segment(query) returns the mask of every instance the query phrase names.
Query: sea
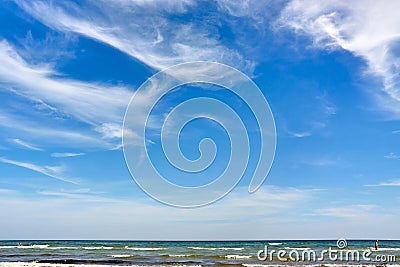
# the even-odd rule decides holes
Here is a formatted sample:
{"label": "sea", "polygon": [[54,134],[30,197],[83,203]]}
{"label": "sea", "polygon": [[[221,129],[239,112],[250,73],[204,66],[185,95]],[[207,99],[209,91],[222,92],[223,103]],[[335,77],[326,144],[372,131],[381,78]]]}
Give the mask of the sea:
{"label": "sea", "polygon": [[[334,264],[340,266],[359,265],[382,266],[398,265],[400,258],[400,240],[379,240],[379,250],[374,249],[375,240],[340,240],[340,245],[338,240],[287,240],[253,241],[82,241],[45,241],[9,240],[0,242],[0,262],[23,262],[31,262],[51,264],[65,264],[139,266],[242,266],[246,267],[265,266],[317,266]],[[315,257],[311,256],[315,253]]]}

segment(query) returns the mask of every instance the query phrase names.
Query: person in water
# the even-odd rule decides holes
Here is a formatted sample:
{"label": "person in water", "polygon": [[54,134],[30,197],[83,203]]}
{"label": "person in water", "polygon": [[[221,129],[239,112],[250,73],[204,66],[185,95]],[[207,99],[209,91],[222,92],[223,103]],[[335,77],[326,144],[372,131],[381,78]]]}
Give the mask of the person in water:
{"label": "person in water", "polygon": [[377,239],[375,242],[375,250],[378,250],[379,246],[379,243]]}

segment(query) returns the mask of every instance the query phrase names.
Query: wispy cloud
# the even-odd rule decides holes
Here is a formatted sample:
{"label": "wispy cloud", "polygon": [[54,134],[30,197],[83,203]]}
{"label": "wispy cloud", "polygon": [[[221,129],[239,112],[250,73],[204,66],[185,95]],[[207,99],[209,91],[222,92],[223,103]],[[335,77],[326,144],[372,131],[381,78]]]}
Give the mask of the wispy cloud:
{"label": "wispy cloud", "polygon": [[324,216],[343,218],[358,218],[362,217],[369,216],[377,209],[377,206],[373,205],[349,205],[351,206],[336,207],[326,208],[317,210],[315,213],[309,215]]}
{"label": "wispy cloud", "polygon": [[396,48],[396,44],[400,39],[400,19],[396,12],[400,7],[400,1],[370,1],[366,2],[361,0],[354,1],[350,4],[346,1],[326,1],[322,2],[313,0],[306,1],[292,0],[285,8],[282,13],[278,24],[294,29],[297,33],[306,34],[312,37],[315,47],[331,50],[339,48],[352,52],[356,56],[363,58],[368,66],[367,73],[383,79],[383,87],[381,92],[376,92],[377,99],[384,108],[391,111],[400,116],[400,90],[399,86],[400,78],[400,57]]}
{"label": "wispy cloud", "polygon": [[389,154],[384,156],[384,158],[389,159],[400,159],[400,155],[395,154],[395,153],[392,152],[390,153]]}
{"label": "wispy cloud", "polygon": [[[94,142],[88,142],[89,144],[98,143],[102,143],[100,139],[104,139],[103,146],[108,141],[112,142],[115,135],[111,136],[103,131],[99,132],[98,129],[108,129],[110,124],[114,126],[114,133],[116,128],[121,127],[125,110],[133,93],[124,87],[115,87],[92,83],[88,83],[64,78],[60,78],[58,73],[48,65],[34,65],[27,63],[7,41],[0,41],[0,59],[2,63],[0,66],[0,84],[10,92],[26,98],[34,102],[38,103],[43,107],[51,110],[51,112],[66,115],[66,117],[75,119],[85,123],[90,129],[81,135],[82,131],[74,133],[70,130],[56,129],[42,129],[36,126],[30,127],[32,116],[26,126],[21,120],[10,119],[9,114],[0,111],[0,117],[3,117],[7,123],[2,120],[1,124],[5,127],[15,127],[28,132],[35,132],[38,137],[40,131],[46,135],[51,135],[52,132],[57,131],[58,137],[65,136],[68,140],[79,138],[79,134],[84,139],[90,139],[90,136],[96,136]],[[14,142],[27,148],[33,149],[36,147],[16,138]]]}
{"label": "wispy cloud", "polygon": [[312,135],[312,133],[310,132],[290,132],[288,133],[294,137],[298,138],[302,138],[307,137]]}
{"label": "wispy cloud", "polygon": [[400,134],[400,130],[394,130],[396,131],[392,131],[392,134]]}
{"label": "wispy cloud", "polygon": [[0,158],[0,162],[1,162],[17,166],[31,170],[45,175],[49,177],[54,178],[61,181],[74,184],[78,184],[76,182],[68,178],[62,177],[63,172],[65,167],[61,166],[41,166],[37,165],[27,162],[23,162],[11,160],[4,158]]}
{"label": "wispy cloud", "polygon": [[332,101],[329,96],[327,92],[325,92],[315,97],[322,113],[328,118],[333,115],[336,115],[337,111],[337,107],[336,106]]}
{"label": "wispy cloud", "polygon": [[[286,131],[289,135],[293,137],[300,138],[308,137],[313,135],[322,129],[326,128],[329,124],[329,122],[333,116],[337,114],[337,108],[331,99],[331,98],[327,92],[321,92],[313,99],[315,104],[312,105],[312,109],[307,116],[303,116],[304,121],[302,127],[299,129],[294,130],[292,129],[286,129]],[[295,128],[289,126],[286,128]]]}
{"label": "wispy cloud", "polygon": [[400,179],[394,179],[396,180],[391,180],[382,182],[377,184],[366,185],[366,186],[371,187],[389,187],[393,186],[395,187],[400,186]]}
{"label": "wispy cloud", "polygon": [[38,194],[45,196],[52,197],[56,197],[66,199],[71,199],[78,200],[86,202],[102,202],[109,203],[122,202],[115,199],[103,197],[98,195],[98,194],[91,193],[90,190],[84,189],[77,189],[79,190],[67,191],[39,191]]}
{"label": "wispy cloud", "polygon": [[72,153],[68,152],[60,153],[55,152],[57,153],[52,153],[51,156],[57,158],[69,157],[73,157],[85,155],[85,153]]}
{"label": "wispy cloud", "polygon": [[93,131],[82,129],[77,130],[73,129],[62,128],[58,126],[44,125],[38,120],[29,119],[24,116],[13,114],[0,109],[0,126],[13,131],[20,136],[28,136],[32,139],[44,143],[49,143],[53,145],[63,145],[68,144],[69,147],[77,147],[81,148],[94,147],[108,148],[114,146],[113,144],[109,144],[104,140],[94,134]]}
{"label": "wispy cloud", "polygon": [[167,1],[85,1],[77,5],[70,3],[39,1],[31,1],[17,0],[17,4],[34,17],[49,27],[59,31],[76,33],[107,44],[135,58],[149,66],[156,69],[162,69],[182,62],[202,60],[215,61],[234,64],[244,70],[252,71],[254,63],[244,59],[236,50],[227,47],[219,42],[220,37],[217,31],[210,29],[210,17],[205,21],[180,22],[175,19],[171,19],[171,14],[180,14],[185,13],[189,10],[197,10],[198,3],[190,0],[172,4]]}
{"label": "wispy cloud", "polygon": [[230,205],[241,207],[250,207],[255,208],[259,206],[265,207],[269,206],[277,208],[277,210],[291,208],[297,203],[301,201],[309,201],[320,192],[324,190],[314,188],[312,189],[308,189],[289,187],[284,187],[274,186],[268,185],[270,186],[264,186],[260,191],[260,192],[253,195],[248,196],[247,199],[243,199],[242,195],[237,193],[232,194],[232,197],[228,197],[228,201],[232,202]]}
{"label": "wispy cloud", "polygon": [[309,165],[315,166],[317,167],[321,167],[334,166],[340,163],[340,161],[339,159],[335,159],[327,157],[320,157],[322,158],[313,159],[308,161],[304,161],[303,163]]}
{"label": "wispy cloud", "polygon": [[29,143],[19,139],[13,139],[12,141],[17,144],[25,148],[32,150],[38,151],[42,151],[42,149],[32,144],[29,144]]}
{"label": "wispy cloud", "polygon": [[99,85],[72,80],[57,78],[57,72],[48,66],[42,65],[31,65],[22,59],[12,46],[5,41],[0,41],[0,59],[2,63],[0,67],[0,74],[1,84],[10,85],[21,94],[34,101],[39,99],[56,107],[58,111],[72,116],[82,121],[92,124],[99,124],[107,122],[111,122],[122,121],[124,112],[132,93],[125,88],[119,87],[107,87]]}

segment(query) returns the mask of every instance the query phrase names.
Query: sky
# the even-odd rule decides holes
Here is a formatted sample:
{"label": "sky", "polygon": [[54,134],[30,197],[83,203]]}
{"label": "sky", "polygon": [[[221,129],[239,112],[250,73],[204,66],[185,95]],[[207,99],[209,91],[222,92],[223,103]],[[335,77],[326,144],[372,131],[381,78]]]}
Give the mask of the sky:
{"label": "sky", "polygon": [[[127,239],[134,240],[333,239],[400,239],[398,224],[400,220],[400,33],[399,1],[337,1],[234,1],[226,0],[204,1],[123,0],[49,1],[5,0],[0,3],[0,211],[0,239]],[[141,85],[154,74],[174,65],[192,61],[206,61],[222,63],[237,69],[250,77],[261,90],[274,116],[277,142],[274,162],[267,178],[257,192],[249,195],[248,188],[260,152],[259,141],[260,133],[250,109],[236,95],[215,86],[188,85],[176,88],[158,102],[151,117],[148,144],[160,171],[174,182],[192,186],[208,183],[220,175],[229,163],[229,133],[213,120],[197,119],[185,126],[180,137],[180,146],[185,157],[193,161],[200,156],[198,145],[203,138],[213,138],[217,148],[217,155],[211,167],[193,176],[170,168],[160,149],[160,130],[168,112],[188,99],[204,96],[222,100],[240,115],[248,131],[252,147],[246,172],[234,190],[217,202],[200,208],[184,209],[165,205],[151,198],[134,182],[125,162],[122,141],[122,128],[125,112],[132,97]],[[139,104],[147,105],[152,99],[144,94]]]}

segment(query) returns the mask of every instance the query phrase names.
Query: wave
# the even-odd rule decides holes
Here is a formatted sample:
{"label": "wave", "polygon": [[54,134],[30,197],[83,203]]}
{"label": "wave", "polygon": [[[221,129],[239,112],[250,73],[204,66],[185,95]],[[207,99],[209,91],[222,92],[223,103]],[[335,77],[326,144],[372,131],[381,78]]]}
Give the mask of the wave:
{"label": "wave", "polygon": [[226,255],[225,258],[228,259],[249,259],[253,256],[247,255]]}
{"label": "wave", "polygon": [[164,250],[168,248],[151,247],[131,247],[125,246],[125,249],[139,251],[151,251]]}
{"label": "wave", "polygon": [[20,249],[45,249],[49,247],[51,245],[45,244],[47,245],[22,245],[6,246],[0,246],[0,249],[11,249],[15,248]]}
{"label": "wave", "polygon": [[[400,251],[400,248],[378,248],[378,251]],[[371,248],[371,250],[375,250],[375,248]]]}
{"label": "wave", "polygon": [[181,267],[186,266],[195,267],[193,266],[203,267],[199,263],[195,262],[186,262],[184,263],[176,262],[161,263],[156,265],[150,264],[146,265],[132,264],[127,264],[126,260],[122,259],[98,260],[93,260],[63,259],[59,260],[58,258],[54,260],[40,260],[33,262],[14,262],[15,264],[14,266],[11,264],[3,265],[3,261],[1,264],[2,267],[43,267],[43,266],[50,267],[58,267],[62,266],[73,267],[96,267],[119,266],[140,267],[151,266],[156,267],[154,266],[161,267],[171,267],[171,265],[175,267]]}
{"label": "wave", "polygon": [[111,257],[116,258],[126,258],[135,257],[135,255],[110,255]]}
{"label": "wave", "polygon": [[272,246],[278,246],[283,244],[284,243],[274,242],[269,242],[268,244]]}
{"label": "wave", "polygon": [[242,266],[247,267],[261,267],[274,266],[270,264],[269,265],[267,264],[247,264],[243,263]]}
{"label": "wave", "polygon": [[193,255],[179,254],[172,254],[167,256],[170,256],[168,257],[181,258],[186,257],[190,257]]}
{"label": "wave", "polygon": [[80,247],[49,247],[46,249],[57,250],[73,250],[80,249]]}
{"label": "wave", "polygon": [[310,250],[311,248],[306,247],[308,248],[298,248],[286,247],[283,249],[288,250]]}
{"label": "wave", "polygon": [[198,250],[230,250],[239,251],[245,249],[243,248],[239,248],[223,247],[218,248],[212,247],[188,247],[189,249]]}
{"label": "wave", "polygon": [[107,247],[102,246],[98,247],[82,247],[82,249],[89,250],[111,250],[114,248],[112,247]]}

